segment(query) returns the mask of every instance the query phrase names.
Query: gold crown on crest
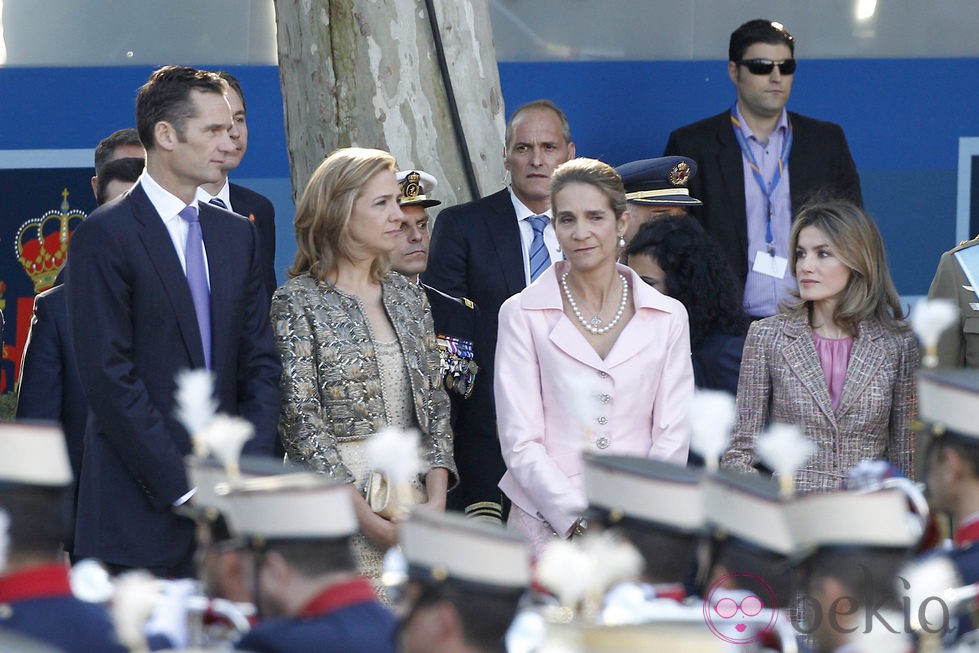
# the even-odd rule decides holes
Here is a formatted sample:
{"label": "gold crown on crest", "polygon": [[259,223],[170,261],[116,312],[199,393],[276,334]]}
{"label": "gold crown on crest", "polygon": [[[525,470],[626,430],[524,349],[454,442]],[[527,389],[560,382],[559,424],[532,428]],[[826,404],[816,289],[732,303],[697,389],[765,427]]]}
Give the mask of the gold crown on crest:
{"label": "gold crown on crest", "polygon": [[60,209],[48,211],[38,218],[26,221],[20,228],[16,241],[17,256],[20,263],[33,282],[35,294],[52,287],[56,277],[66,260],[70,235],[88,214],[80,210],[71,210],[68,201],[69,191],[65,188],[62,192],[63,198]]}

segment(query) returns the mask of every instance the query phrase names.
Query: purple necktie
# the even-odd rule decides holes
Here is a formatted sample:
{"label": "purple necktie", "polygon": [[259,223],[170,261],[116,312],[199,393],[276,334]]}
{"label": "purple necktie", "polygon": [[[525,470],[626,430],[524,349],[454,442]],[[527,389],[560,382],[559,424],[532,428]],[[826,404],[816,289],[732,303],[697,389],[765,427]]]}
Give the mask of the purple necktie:
{"label": "purple necktie", "polygon": [[211,334],[209,289],[205,264],[203,239],[197,207],[193,205],[189,205],[179,212],[179,216],[188,223],[188,231],[185,249],[186,277],[193,301],[203,348],[206,367],[211,369]]}

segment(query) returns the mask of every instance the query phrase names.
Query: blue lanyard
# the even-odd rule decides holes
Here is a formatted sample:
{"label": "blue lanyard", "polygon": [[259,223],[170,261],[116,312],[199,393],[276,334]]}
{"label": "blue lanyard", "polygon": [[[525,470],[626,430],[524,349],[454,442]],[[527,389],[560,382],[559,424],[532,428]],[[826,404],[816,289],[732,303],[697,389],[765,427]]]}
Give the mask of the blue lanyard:
{"label": "blue lanyard", "polygon": [[774,239],[772,226],[773,200],[774,192],[780,181],[791,150],[793,139],[793,132],[791,122],[788,122],[788,134],[783,143],[782,151],[779,157],[777,168],[770,184],[766,183],[756,159],[747,141],[739,121],[733,108],[730,117],[739,146],[748,163],[754,177],[765,196],[767,201],[767,217],[766,238],[769,254],[774,254]]}

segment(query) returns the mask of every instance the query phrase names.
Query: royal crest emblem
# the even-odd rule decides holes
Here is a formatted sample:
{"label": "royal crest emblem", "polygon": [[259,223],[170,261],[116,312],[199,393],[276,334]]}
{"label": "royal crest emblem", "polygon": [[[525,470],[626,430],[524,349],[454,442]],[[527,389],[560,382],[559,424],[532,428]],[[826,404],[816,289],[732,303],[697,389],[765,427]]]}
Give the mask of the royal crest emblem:
{"label": "royal crest emblem", "polygon": [[21,265],[33,282],[35,294],[44,291],[52,286],[58,273],[65,264],[71,232],[88,216],[84,211],[70,209],[68,201],[69,191],[65,188],[62,193],[63,198],[60,209],[48,211],[38,218],[26,221],[20,228],[15,244],[17,257]]}

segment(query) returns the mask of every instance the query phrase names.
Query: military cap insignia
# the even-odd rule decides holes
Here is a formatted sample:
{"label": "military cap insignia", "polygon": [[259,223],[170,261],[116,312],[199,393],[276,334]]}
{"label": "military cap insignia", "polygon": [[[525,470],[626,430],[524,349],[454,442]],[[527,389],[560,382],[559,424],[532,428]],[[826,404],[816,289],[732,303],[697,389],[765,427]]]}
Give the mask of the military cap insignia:
{"label": "military cap insignia", "polygon": [[676,186],[686,186],[690,175],[690,168],[688,164],[684,162],[679,162],[670,172],[669,179],[672,184]]}
{"label": "military cap insignia", "polygon": [[418,172],[413,171],[408,174],[403,183],[402,188],[402,201],[408,200],[408,201],[416,199],[421,195],[421,178]]}

